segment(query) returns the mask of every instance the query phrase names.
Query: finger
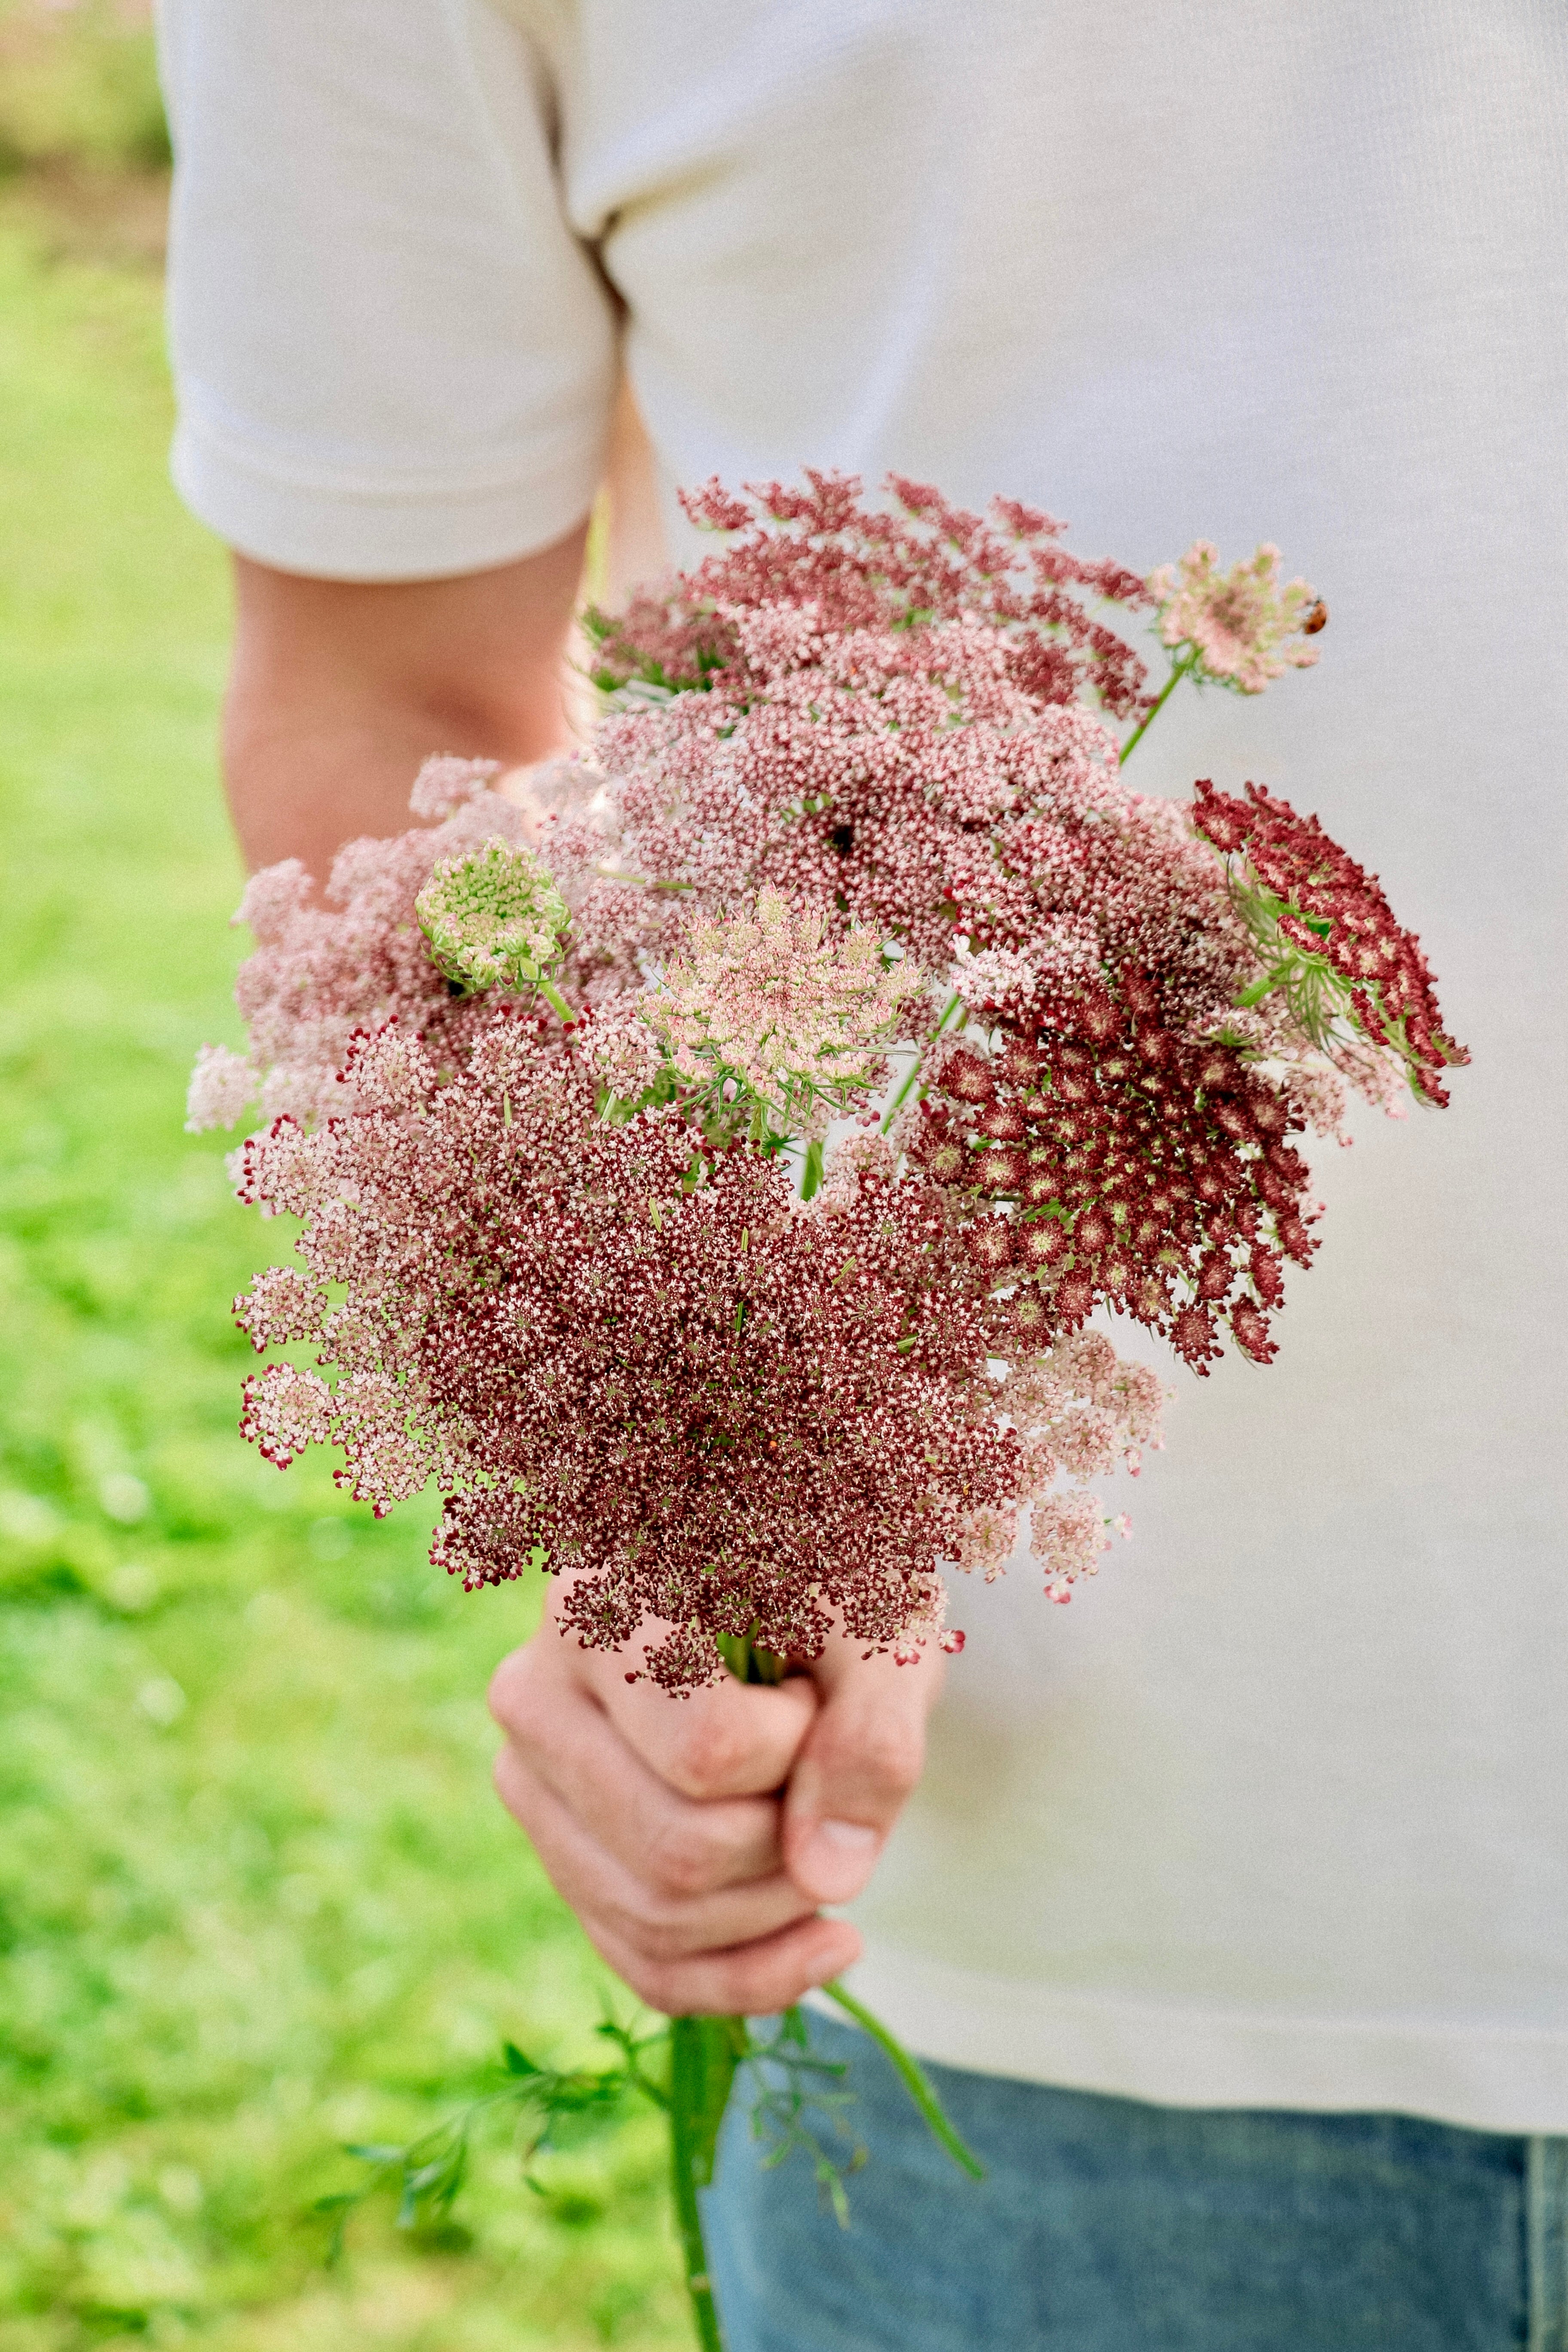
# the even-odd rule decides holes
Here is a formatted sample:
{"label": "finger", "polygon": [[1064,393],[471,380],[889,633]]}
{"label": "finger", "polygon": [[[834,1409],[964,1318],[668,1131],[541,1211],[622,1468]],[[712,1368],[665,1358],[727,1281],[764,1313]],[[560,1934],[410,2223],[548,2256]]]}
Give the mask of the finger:
{"label": "finger", "polygon": [[680,1700],[644,1677],[628,1683],[665,1629],[651,1623],[622,1652],[584,1649],[574,1633],[560,1629],[553,1612],[561,1596],[555,1591],[546,1626],[552,1629],[579,1682],[595,1696],[630,1748],[667,1783],[696,1800],[772,1792],[783,1786],[816,1709],[816,1689],[809,1677],[795,1675],[778,1685],[744,1685],[727,1675]]}
{"label": "finger", "polygon": [[503,1801],[529,1833],[552,1883],[581,1917],[610,1934],[647,1965],[670,1962],[767,1937],[814,1914],[815,1906],[782,1871],[742,1885],[688,1897],[657,1893],[584,1831],[569,1808],[535,1775],[510,1744],[497,1759],[495,1779]]}
{"label": "finger", "polygon": [[668,2015],[761,2016],[792,2007],[812,1990],[844,1973],[861,1956],[862,1940],[848,1922],[815,1916],[767,1939],[682,1960],[646,1960],[608,1930],[585,1918],[583,1924],[597,1951],[648,2007]]}
{"label": "finger", "polygon": [[783,1842],[786,1867],[802,1891],[823,1904],[847,1901],[867,1885],[882,1846],[923,1768],[927,1716],[940,1689],[944,1661],[932,1648],[912,1664],[898,1665],[888,1655],[864,1659],[856,1644],[836,1635],[814,1671],[823,1700],[798,1757],[784,1800]]}
{"label": "finger", "polygon": [[505,1659],[491,1682],[490,1709],[522,1760],[569,1810],[585,1833],[659,1895],[690,1896],[756,1879],[782,1868],[778,1802],[767,1797],[747,1797],[696,1801],[668,1785],[626,1743],[594,1695],[565,1667],[563,1645],[534,1642]]}

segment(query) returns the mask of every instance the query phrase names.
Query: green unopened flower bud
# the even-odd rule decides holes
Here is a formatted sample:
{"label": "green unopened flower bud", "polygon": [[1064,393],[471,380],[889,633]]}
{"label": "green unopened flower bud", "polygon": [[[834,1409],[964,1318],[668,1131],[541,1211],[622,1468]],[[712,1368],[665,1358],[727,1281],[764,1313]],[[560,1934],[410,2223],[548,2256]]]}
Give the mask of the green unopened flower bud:
{"label": "green unopened flower bud", "polygon": [[492,837],[479,851],[439,862],[416,901],[416,910],[437,969],[461,987],[473,992],[497,987],[519,993],[536,989],[565,1020],[574,1016],[551,982],[563,954],[563,937],[571,923],[570,910],[549,872],[525,849]]}

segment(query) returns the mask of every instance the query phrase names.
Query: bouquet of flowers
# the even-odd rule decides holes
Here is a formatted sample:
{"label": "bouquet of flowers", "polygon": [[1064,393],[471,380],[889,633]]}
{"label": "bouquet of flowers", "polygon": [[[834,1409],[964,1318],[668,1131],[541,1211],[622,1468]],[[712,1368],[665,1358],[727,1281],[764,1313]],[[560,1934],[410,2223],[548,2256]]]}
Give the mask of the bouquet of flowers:
{"label": "bouquet of flowers", "polygon": [[[705,563],[589,626],[605,709],[591,754],[537,774],[527,808],[496,792],[487,762],[433,759],[414,787],[415,830],[344,848],[320,905],[295,863],[256,876],[239,911],[258,942],[238,982],[250,1050],[204,1049],[192,1087],[193,1123],[232,1123],[255,1101],[265,1122],[237,1155],[241,1198],[302,1220],[297,1265],[263,1274],[236,1308],[256,1348],[306,1341],[321,1369],[279,1360],[247,1383],[243,1431],[280,1467],[314,1442],[342,1448],[340,1478],[380,1514],[436,1479],[445,1502],[432,1555],[471,1589],[541,1570],[563,1580],[563,1622],[679,1696],[724,1672],[773,1680],[840,1634],[907,1661],[930,1641],[956,1651],[942,1570],[1001,1574],[1025,1530],[1055,1601],[1097,1567],[1114,1527],[1087,1484],[1160,1442],[1161,1381],[1118,1354],[1105,1325],[1130,1317],[1203,1375],[1226,1345],[1267,1365],[1289,1266],[1310,1265],[1321,1212],[1297,1138],[1341,1132],[1347,1095],[1444,1103],[1444,1070],[1467,1057],[1442,1027],[1424,957],[1370,877],[1320,827],[1257,784],[1179,803],[1129,791],[1121,765],[1184,677],[1247,694],[1314,658],[1325,607],[1268,547],[1226,572],[1206,542],[1150,579],[1070,554],[1054,520],[1005,499],[982,519],[900,478],[879,509],[847,478],[732,495],[714,482],[687,502],[723,540]],[[675,2021],[669,2086],[678,2190],[700,2332],[718,2344],[696,2201],[736,2063],[759,2053],[742,2020]],[[1150,614],[1169,667],[1157,690],[1122,626]],[[940,2129],[913,2063],[889,2045]]]}

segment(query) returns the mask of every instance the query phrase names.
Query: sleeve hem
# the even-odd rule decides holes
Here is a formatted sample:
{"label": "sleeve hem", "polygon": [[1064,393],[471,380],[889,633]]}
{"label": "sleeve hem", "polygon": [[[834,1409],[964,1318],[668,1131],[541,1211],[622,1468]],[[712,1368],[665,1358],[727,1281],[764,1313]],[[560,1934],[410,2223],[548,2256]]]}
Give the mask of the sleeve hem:
{"label": "sleeve hem", "polygon": [[482,478],[395,477],[280,467],[186,413],[180,420],[170,457],[174,485],[194,515],[237,551],[271,567],[308,576],[368,583],[441,578],[489,569],[539,552],[560,540],[588,513],[604,461],[599,436],[543,466],[489,470]]}

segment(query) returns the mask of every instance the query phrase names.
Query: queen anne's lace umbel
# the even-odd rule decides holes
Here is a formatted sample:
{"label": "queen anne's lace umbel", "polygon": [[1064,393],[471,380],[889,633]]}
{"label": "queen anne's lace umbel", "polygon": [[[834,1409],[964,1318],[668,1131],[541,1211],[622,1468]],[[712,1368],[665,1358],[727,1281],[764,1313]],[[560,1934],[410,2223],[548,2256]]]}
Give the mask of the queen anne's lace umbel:
{"label": "queen anne's lace umbel", "polygon": [[877,933],[861,929],[832,937],[821,910],[794,910],[777,890],[765,887],[752,914],[695,923],[641,1003],[643,1019],[661,1042],[676,1079],[695,1101],[745,1094],[781,1138],[819,1135],[831,1117],[862,1100],[888,1076],[886,1048],[898,1033],[903,1010],[923,983],[909,963],[886,964]]}
{"label": "queen anne's lace umbel", "polygon": [[1315,817],[1302,818],[1284,801],[1248,782],[1246,800],[1220,793],[1205,779],[1195,784],[1194,829],[1224,855],[1240,861],[1236,880],[1268,985],[1292,1004],[1314,1042],[1331,1045],[1331,1018],[1341,1008],[1352,1015],[1364,1040],[1404,1064],[1414,1091],[1429,1102],[1443,1106],[1449,1098],[1436,1074],[1470,1057],[1443,1027],[1429,966],[1415,935],[1397,923],[1380,885],[1326,834]]}
{"label": "queen anne's lace umbel", "polygon": [[307,1122],[349,1108],[341,1076],[353,1033],[395,1017],[408,1034],[426,1037],[437,1055],[461,1056],[487,1013],[483,1003],[454,990],[434,960],[415,904],[438,864],[482,850],[486,841],[521,842],[522,812],[488,789],[498,763],[442,757],[426,762],[410,797],[412,814],[432,822],[389,839],[362,838],[347,844],[335,859],[322,904],[314,898],[306,868],[293,858],[258,872],[248,884],[234,920],[250,927],[258,945],[238,973],[235,994],[249,1034],[245,1056],[205,1047],[192,1083],[187,1116],[193,1129],[232,1125],[254,1101],[268,1118],[285,1113]]}
{"label": "queen anne's lace umbel", "polygon": [[833,1621],[861,1643],[905,1654],[942,1627],[940,1561],[973,1556],[977,1522],[1005,1530],[1062,1466],[1101,1469],[1152,1433],[1158,1383],[1114,1390],[1102,1351],[1009,1397],[987,1360],[982,1308],[937,1199],[922,1183],[892,1181],[873,1151],[803,1211],[773,1160],[751,1151],[723,1153],[693,1173],[691,1128],[668,1110],[612,1128],[595,1118],[595,1076],[584,1054],[519,1013],[500,1013],[447,1084],[422,1046],[392,1029],[355,1045],[349,1065],[356,1111],[307,1134],[287,1118],[247,1147],[243,1198],[304,1218],[303,1268],[264,1275],[237,1309],[257,1346],[312,1341],[339,1381],[279,1363],[247,1384],[247,1432],[279,1464],[330,1436],[343,1447],[346,1482],[380,1512],[437,1478],[446,1497],[436,1557],[470,1587],[519,1576],[531,1562],[569,1575],[564,1617],[593,1646],[624,1647],[649,1622],[661,1629],[647,1671],[674,1690],[708,1679],[719,1665],[713,1635],[748,1633],[782,1655],[816,1656]]}
{"label": "queen anne's lace umbel", "polygon": [[550,985],[562,962],[572,916],[552,877],[527,848],[492,836],[478,850],[438,860],[415,902],[416,914],[428,941],[431,960],[444,977],[465,993],[497,989],[523,993]]}
{"label": "queen anne's lace umbel", "polygon": [[1317,648],[1305,641],[1322,631],[1328,610],[1304,579],[1279,584],[1280,550],[1268,542],[1226,572],[1220,571],[1217,547],[1200,539],[1175,565],[1162,567],[1149,579],[1149,592],[1158,609],[1160,635],[1167,647],[1191,649],[1206,677],[1247,694],[1258,693],[1289,667],[1311,667],[1319,658]]}

